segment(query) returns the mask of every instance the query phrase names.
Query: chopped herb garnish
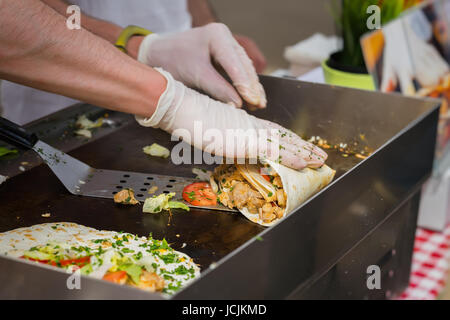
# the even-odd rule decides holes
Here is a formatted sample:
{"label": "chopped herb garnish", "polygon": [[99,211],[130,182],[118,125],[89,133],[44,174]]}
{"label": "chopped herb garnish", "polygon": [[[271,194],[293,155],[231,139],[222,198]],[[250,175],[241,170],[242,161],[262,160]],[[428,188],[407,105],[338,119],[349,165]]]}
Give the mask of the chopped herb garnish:
{"label": "chopped herb garnish", "polygon": [[123,241],[122,240],[118,240],[114,243],[118,246],[123,246]]}
{"label": "chopped herb garnish", "polygon": [[156,255],[163,260],[165,264],[168,264],[178,262],[178,258],[176,254],[171,254],[161,255],[157,253]]}

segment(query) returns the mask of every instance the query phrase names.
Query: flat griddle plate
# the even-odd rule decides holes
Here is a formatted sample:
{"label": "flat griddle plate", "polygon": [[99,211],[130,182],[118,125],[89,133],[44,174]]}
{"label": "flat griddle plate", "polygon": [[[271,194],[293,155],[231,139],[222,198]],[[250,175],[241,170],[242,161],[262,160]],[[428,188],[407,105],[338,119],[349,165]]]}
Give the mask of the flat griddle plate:
{"label": "flat griddle plate", "polygon": [[[189,212],[182,210],[173,210],[171,216],[166,212],[155,214],[146,214],[142,212],[142,205],[132,206],[117,205],[110,199],[83,197],[70,194],[46,165],[42,164],[8,180],[0,186],[0,232],[41,223],[68,221],[99,229],[130,232],[142,236],[152,233],[154,237],[159,239],[166,238],[173,248],[185,252],[204,268],[213,262],[217,261],[263,230],[264,228],[249,221],[237,213],[192,208]],[[156,142],[170,149],[176,142],[171,143],[169,135],[161,131],[142,127],[134,122],[115,132],[78,148],[69,154],[94,167],[115,170],[127,168],[132,171],[183,177],[194,179],[191,171],[193,166],[211,169],[211,167],[196,165],[175,165],[168,159],[150,157],[142,152],[142,147]],[[41,217],[46,213],[52,214],[49,218]],[[127,183],[116,186],[127,187]]]}

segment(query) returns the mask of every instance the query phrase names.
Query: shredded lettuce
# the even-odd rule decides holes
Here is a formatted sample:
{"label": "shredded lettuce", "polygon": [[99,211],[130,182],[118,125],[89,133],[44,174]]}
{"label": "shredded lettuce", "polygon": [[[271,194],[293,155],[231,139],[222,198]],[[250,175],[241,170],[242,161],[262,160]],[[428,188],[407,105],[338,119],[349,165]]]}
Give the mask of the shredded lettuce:
{"label": "shredded lettuce", "polygon": [[56,242],[50,242],[43,246],[38,246],[34,247],[29,250],[24,252],[25,257],[37,260],[56,260],[59,256],[65,255],[66,249],[69,247],[65,244],[63,244]]}
{"label": "shredded lettuce", "polygon": [[52,259],[54,255],[38,250],[29,250],[31,251],[26,251],[23,255],[28,258],[30,258],[36,260],[50,260]]}
{"label": "shredded lettuce", "polygon": [[4,147],[1,147],[0,145],[0,157],[5,156],[3,155],[13,154],[17,154],[18,152],[18,150],[16,149],[8,149]]}
{"label": "shredded lettuce", "polygon": [[154,256],[152,255],[146,255],[138,261],[136,263],[139,265],[144,267],[147,271],[152,272],[156,272],[156,270],[155,266],[157,265],[156,262],[157,262]]}
{"label": "shredded lettuce", "polygon": [[191,209],[184,203],[177,201],[170,201],[168,202],[169,208],[174,209],[182,209],[188,211]]}
{"label": "shredded lettuce", "polygon": [[135,264],[124,264],[120,266],[119,265],[119,270],[124,271],[129,275],[134,283],[139,284],[140,280],[140,277],[142,273],[142,268],[139,266]]}
{"label": "shredded lettuce", "polygon": [[183,209],[189,211],[189,207],[183,203],[178,201],[170,201],[175,194],[174,192],[165,194],[165,193],[155,196],[146,199],[143,206],[143,213],[158,213],[164,210],[167,210],[173,208]]}
{"label": "shredded lettuce", "polygon": [[80,269],[80,273],[83,275],[88,275],[93,272],[93,269],[91,264],[87,264]]}
{"label": "shredded lettuce", "polygon": [[143,150],[143,152],[149,155],[159,157],[168,158],[170,154],[170,151],[166,148],[156,143],[153,143],[152,145],[144,147]]}
{"label": "shredded lettuce", "polygon": [[145,199],[145,201],[143,207],[143,212],[148,213],[158,213],[170,207],[169,206],[168,204],[170,199],[176,194],[174,193],[163,194],[165,193]]}
{"label": "shredded lettuce", "polygon": [[76,127],[80,129],[75,131],[75,134],[82,136],[83,136],[89,139],[92,138],[92,132],[89,130],[100,127],[103,125],[103,119],[102,117],[98,118],[95,122],[88,119],[86,115],[82,115],[80,116],[79,116],[76,122]]}
{"label": "shredded lettuce", "polygon": [[82,115],[80,116],[79,116],[76,122],[76,126],[80,128],[81,129],[91,129],[99,127],[101,127],[103,123],[103,119],[102,117],[98,118],[95,122],[90,120],[85,116],[87,115]]}
{"label": "shredded lettuce", "polygon": [[90,130],[86,129],[79,129],[81,130],[76,130],[75,133],[76,134],[80,136],[81,136],[85,137],[89,139],[92,138],[92,134]]}

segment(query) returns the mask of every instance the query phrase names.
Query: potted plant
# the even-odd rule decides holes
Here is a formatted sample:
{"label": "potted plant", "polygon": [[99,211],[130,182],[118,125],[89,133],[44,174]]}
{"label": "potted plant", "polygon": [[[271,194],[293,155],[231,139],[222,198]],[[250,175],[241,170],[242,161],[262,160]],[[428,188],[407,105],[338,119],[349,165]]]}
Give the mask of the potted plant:
{"label": "potted plant", "polygon": [[372,78],[368,73],[365,64],[360,44],[360,39],[362,35],[370,31],[367,26],[367,21],[371,14],[367,12],[367,8],[372,5],[377,5],[380,9],[380,19],[381,25],[385,24],[399,16],[401,12],[421,1],[419,0],[340,0],[342,1],[333,0],[331,11],[335,19],[338,30],[342,37],[343,49],[334,53],[325,61],[322,64],[325,79],[326,83],[342,86],[373,90],[375,89]]}

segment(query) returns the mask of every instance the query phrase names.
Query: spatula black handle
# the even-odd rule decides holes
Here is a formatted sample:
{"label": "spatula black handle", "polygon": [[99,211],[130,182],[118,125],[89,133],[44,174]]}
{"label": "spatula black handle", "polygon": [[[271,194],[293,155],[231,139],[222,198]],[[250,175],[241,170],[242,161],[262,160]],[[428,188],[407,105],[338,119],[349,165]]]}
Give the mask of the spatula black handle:
{"label": "spatula black handle", "polygon": [[37,136],[33,133],[30,133],[20,126],[0,116],[0,139],[5,141],[15,146],[20,148],[31,149],[35,144],[38,140]]}

